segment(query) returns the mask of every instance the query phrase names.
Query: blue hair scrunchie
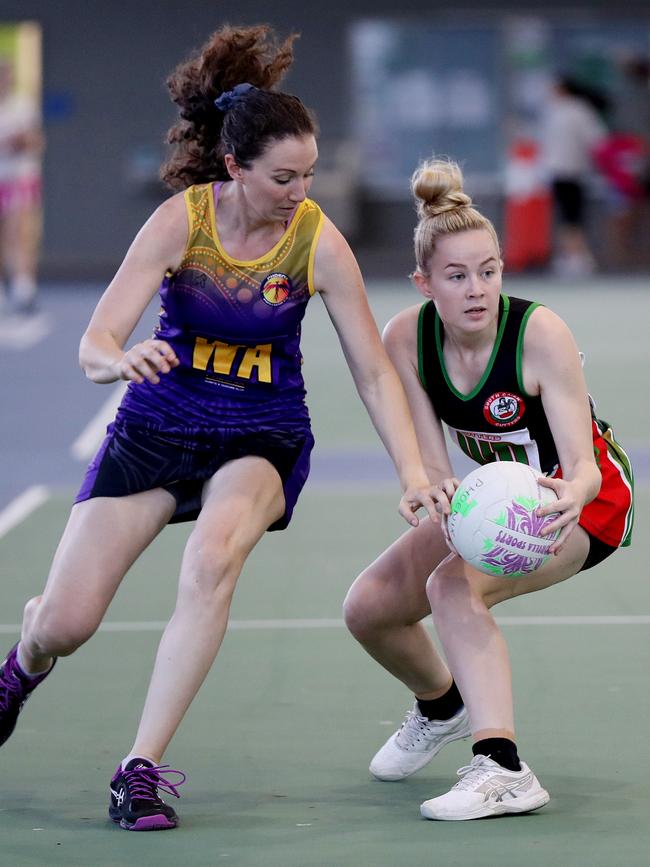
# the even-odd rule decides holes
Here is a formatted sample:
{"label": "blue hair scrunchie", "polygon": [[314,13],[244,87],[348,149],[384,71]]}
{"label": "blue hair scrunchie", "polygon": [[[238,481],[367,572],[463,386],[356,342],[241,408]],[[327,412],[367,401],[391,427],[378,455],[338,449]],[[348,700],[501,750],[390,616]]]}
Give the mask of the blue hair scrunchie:
{"label": "blue hair scrunchie", "polygon": [[221,112],[225,113],[235,106],[245,95],[256,87],[249,83],[242,83],[235,86],[232,90],[223,92],[218,98],[214,100],[214,104]]}

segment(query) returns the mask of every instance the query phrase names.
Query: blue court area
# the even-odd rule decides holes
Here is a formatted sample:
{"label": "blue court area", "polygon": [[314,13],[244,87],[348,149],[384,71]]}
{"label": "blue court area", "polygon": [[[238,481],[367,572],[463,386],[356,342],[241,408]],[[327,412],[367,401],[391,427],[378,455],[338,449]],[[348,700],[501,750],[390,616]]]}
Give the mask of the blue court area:
{"label": "blue court area", "polygon": [[[419,802],[446,791],[471,756],[469,741],[452,743],[420,774],[402,783],[379,783],[368,776],[370,757],[402,719],[413,698],[362,651],[341,623],[341,602],[354,576],[405,527],[396,513],[399,491],[392,470],[353,390],[333,330],[318,298],[311,303],[304,330],[305,371],[317,441],[312,475],[288,531],[265,537],[244,568],[223,650],[169,750],[166,761],[189,775],[176,806],[183,824],[173,833],[127,834],[107,821],[108,781],[135,732],[160,632],[173,607],[177,572],[189,525],[168,527],[130,572],[110,609],[103,629],[73,657],[60,662],[55,674],[29,702],[14,736],[0,752],[0,864],[13,865],[239,865],[246,867],[396,867],[405,863],[452,865],[647,865],[650,847],[647,721],[650,711],[650,592],[648,579],[650,480],[647,395],[649,296],[643,282],[612,280],[572,286],[533,281],[507,281],[509,294],[540,299],[566,317],[586,355],[587,378],[600,410],[630,453],[637,473],[637,521],[633,546],[593,570],[552,589],[496,608],[512,655],[520,752],[552,795],[550,805],[533,815],[462,823],[433,823],[419,818]],[[24,600],[40,591],[84,465],[76,456],[92,438],[92,421],[115,387],[85,383],[76,365],[76,343],[99,292],[90,288],[44,292],[40,334],[0,342],[3,399],[0,464],[0,635],[3,651],[16,641]],[[405,283],[370,286],[371,302],[381,325],[401,307],[419,300]]]}

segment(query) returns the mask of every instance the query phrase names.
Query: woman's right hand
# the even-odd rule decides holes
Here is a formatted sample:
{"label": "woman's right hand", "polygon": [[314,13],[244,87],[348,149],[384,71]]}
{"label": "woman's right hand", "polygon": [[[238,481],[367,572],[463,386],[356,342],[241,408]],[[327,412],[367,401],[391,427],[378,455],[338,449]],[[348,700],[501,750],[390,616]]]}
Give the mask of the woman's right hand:
{"label": "woman's right hand", "polygon": [[145,379],[154,384],[160,383],[159,373],[167,373],[180,363],[173,349],[166,341],[154,339],[148,339],[136,344],[124,353],[117,363],[117,371],[120,379],[142,383]]}
{"label": "woman's right hand", "polygon": [[451,512],[451,501],[455,492],[460,484],[459,480],[453,477],[443,479],[438,485],[431,486],[430,493],[436,504],[436,509],[443,517],[448,516]]}
{"label": "woman's right hand", "polygon": [[450,551],[455,555],[459,556],[450,538],[447,524],[448,518],[451,513],[451,501],[455,492],[460,484],[459,479],[452,477],[443,480],[438,487],[441,495],[437,497],[432,493],[437,502],[437,508],[441,513],[441,529],[446,543]]}

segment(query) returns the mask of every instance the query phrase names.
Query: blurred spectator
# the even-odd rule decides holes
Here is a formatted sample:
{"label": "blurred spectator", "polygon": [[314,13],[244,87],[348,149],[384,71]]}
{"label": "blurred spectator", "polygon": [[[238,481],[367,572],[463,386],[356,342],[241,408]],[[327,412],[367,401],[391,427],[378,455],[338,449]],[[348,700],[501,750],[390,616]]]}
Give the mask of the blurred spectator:
{"label": "blurred spectator", "polygon": [[646,141],[646,145],[650,145],[650,61],[642,57],[630,57],[623,60],[621,64],[621,76],[616,89],[616,100],[612,114],[613,125],[615,129],[637,135]]}
{"label": "blurred spectator", "polygon": [[645,139],[634,133],[614,129],[596,148],[594,155],[596,164],[602,173],[605,183],[608,218],[607,232],[608,260],[613,264],[621,266],[640,264],[643,248],[639,249],[638,244],[645,245],[646,239],[637,239],[638,229],[642,218],[644,200],[648,197],[645,184],[648,162],[648,147]]}
{"label": "blurred spectator", "polygon": [[598,96],[588,93],[569,78],[560,78],[555,82],[544,118],[544,161],[550,176],[557,217],[557,227],[553,265],[555,271],[562,276],[580,276],[590,274],[595,269],[595,261],[587,240],[586,227],[586,193],[594,173],[592,155],[596,145],[608,134],[605,125],[593,104]]}
{"label": "blurred spectator", "polygon": [[650,190],[650,64],[642,58],[627,58],[622,65],[622,75],[615,93],[615,101],[612,112],[613,131],[597,147],[594,155],[596,164],[601,171],[605,185],[608,220],[606,236],[608,259],[612,264],[626,267],[650,263],[647,245],[648,198]]}
{"label": "blurred spectator", "polygon": [[[43,148],[43,138],[38,108],[33,102],[15,91],[13,66],[10,60],[0,58],[0,271],[1,303],[13,312],[28,313],[34,310],[36,299],[36,274],[42,222],[41,203],[41,156]],[[7,280],[8,294],[6,298],[3,283]]]}

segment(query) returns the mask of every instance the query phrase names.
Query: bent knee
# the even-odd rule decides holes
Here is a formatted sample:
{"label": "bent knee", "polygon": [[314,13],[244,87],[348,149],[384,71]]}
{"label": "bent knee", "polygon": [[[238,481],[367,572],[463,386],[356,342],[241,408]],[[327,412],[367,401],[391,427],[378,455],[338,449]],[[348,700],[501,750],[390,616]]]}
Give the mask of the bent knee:
{"label": "bent knee", "polygon": [[346,625],[355,638],[363,643],[366,638],[371,639],[380,631],[391,628],[411,625],[419,621],[429,613],[426,597],[421,600],[410,599],[402,586],[369,567],[355,581],[346,595],[343,605],[343,614]]}
{"label": "bent knee", "polygon": [[457,556],[443,561],[430,576],[427,582],[426,591],[434,615],[439,615],[448,609],[468,606],[477,611],[489,608],[514,596],[514,582],[502,581],[497,582],[490,576],[465,568],[465,564]]}
{"label": "bent knee", "polygon": [[180,587],[181,597],[186,600],[192,600],[201,604],[207,604],[217,596],[221,601],[232,596],[247,552],[240,546],[231,540],[213,540],[208,543],[190,544],[184,559]]}
{"label": "bent knee", "polygon": [[426,592],[433,611],[448,605],[460,595],[466,596],[473,593],[474,589],[466,574],[462,561],[457,557],[444,559],[427,579]]}
{"label": "bent knee", "polygon": [[343,615],[346,626],[356,638],[360,639],[367,633],[373,631],[380,623],[380,610],[376,603],[377,596],[374,584],[372,570],[366,568],[356,579],[347,593],[343,603]]}
{"label": "bent knee", "polygon": [[40,656],[68,656],[75,652],[78,648],[91,638],[98,628],[99,622],[84,622],[67,614],[63,616],[55,612],[49,611],[45,606],[40,606],[29,626],[25,631],[23,638],[30,652]]}

